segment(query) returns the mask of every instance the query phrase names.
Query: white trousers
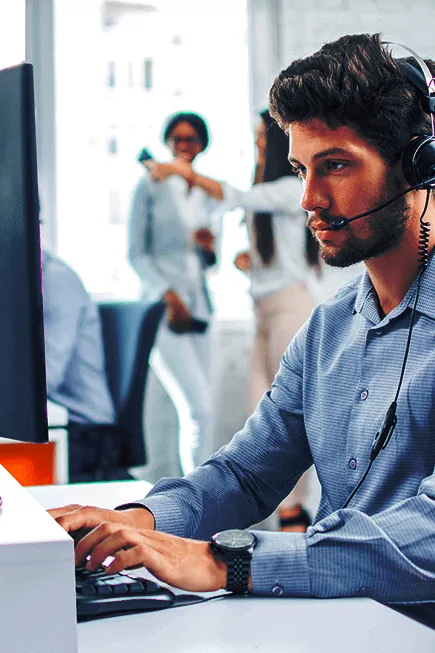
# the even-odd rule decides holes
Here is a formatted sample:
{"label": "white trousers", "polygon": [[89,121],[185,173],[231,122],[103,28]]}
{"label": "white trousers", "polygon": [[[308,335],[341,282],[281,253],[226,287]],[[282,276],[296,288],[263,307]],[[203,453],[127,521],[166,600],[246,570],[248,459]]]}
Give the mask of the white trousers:
{"label": "white trousers", "polygon": [[209,321],[209,326],[205,334],[176,334],[169,330],[166,320],[164,319],[159,329],[151,358],[151,367],[175,406],[178,419],[178,451],[182,472],[187,474],[203,461],[201,450],[206,447],[212,435],[211,361],[212,357],[212,331],[211,318],[205,300],[202,295],[195,298],[195,302],[190,304],[193,316]]}
{"label": "white trousers", "polygon": [[[288,286],[282,290],[259,299],[254,303],[256,324],[254,343],[251,358],[250,390],[249,395],[250,409],[251,413],[265,392],[269,390],[279,367],[281,359],[291,341],[299,329],[309,317],[314,305],[311,295],[303,284]],[[307,475],[305,474],[300,480],[292,492],[282,505],[288,508],[300,504],[304,504],[307,490]]]}

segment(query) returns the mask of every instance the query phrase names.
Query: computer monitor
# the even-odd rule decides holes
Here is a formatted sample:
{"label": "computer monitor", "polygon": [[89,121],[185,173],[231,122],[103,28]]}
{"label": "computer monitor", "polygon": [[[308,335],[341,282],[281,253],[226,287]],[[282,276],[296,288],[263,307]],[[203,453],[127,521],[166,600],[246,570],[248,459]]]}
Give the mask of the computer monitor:
{"label": "computer monitor", "polygon": [[0,437],[29,442],[48,442],[48,437],[42,297],[41,290],[41,262],[37,176],[33,71],[31,64],[24,63],[20,65],[0,71]]}

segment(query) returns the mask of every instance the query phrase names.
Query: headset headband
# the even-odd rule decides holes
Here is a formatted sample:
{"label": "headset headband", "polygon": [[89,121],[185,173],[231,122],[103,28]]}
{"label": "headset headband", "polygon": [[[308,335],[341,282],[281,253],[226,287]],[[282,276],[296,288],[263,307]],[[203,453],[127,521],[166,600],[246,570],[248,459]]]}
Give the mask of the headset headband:
{"label": "headset headband", "polygon": [[[409,47],[399,43],[386,41],[382,43],[388,46],[397,46],[407,51],[416,61],[422,73],[422,78],[417,72],[414,66],[402,61],[395,59],[401,70],[412,84],[422,93],[425,99],[424,108],[427,113],[431,116],[432,135],[435,136],[435,122],[434,118],[435,112],[435,80],[426,63],[422,57]],[[425,84],[423,84],[423,79]]]}

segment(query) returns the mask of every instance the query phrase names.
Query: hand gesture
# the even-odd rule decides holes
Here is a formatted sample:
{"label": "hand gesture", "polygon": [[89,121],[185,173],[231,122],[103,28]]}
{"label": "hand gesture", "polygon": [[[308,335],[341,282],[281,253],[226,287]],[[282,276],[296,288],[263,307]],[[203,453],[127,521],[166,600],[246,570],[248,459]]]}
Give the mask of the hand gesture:
{"label": "hand gesture", "polygon": [[242,251],[237,254],[234,260],[234,264],[238,269],[246,274],[248,274],[251,268],[252,263],[251,262],[251,257],[249,251]]}
{"label": "hand gesture", "polygon": [[173,174],[177,174],[183,177],[187,181],[189,185],[192,185],[194,173],[191,162],[187,159],[182,157],[176,157],[171,163]]}

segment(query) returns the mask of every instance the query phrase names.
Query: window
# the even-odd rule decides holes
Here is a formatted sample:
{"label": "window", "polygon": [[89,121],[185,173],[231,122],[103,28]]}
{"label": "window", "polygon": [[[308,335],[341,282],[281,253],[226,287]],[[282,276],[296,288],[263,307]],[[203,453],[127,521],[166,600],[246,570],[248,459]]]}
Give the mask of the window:
{"label": "window", "polygon": [[[135,160],[141,149],[146,146],[157,159],[165,160],[169,153],[161,141],[162,124],[168,115],[186,108],[204,115],[209,122],[212,139],[210,150],[198,159],[198,171],[242,188],[250,185],[254,150],[250,118],[246,0],[220,0],[220,4],[198,0],[166,0],[155,4],[159,10],[149,11],[150,2],[116,2],[112,0],[87,0],[83,3],[46,0],[56,17],[52,22],[53,49],[51,39],[38,40],[39,46],[48,43],[37,62],[39,70],[53,77],[53,118],[48,122],[45,107],[38,112],[51,127],[46,143],[53,148],[51,168],[40,161],[40,173],[46,166],[43,198],[46,212],[53,202],[53,245],[58,254],[77,270],[88,290],[96,296],[117,299],[134,299],[140,296],[140,282],[128,262],[128,220],[132,191],[143,171]],[[233,213],[224,218],[220,265],[209,273],[217,311],[227,319],[245,318],[251,308],[246,293],[247,281],[232,263],[235,253],[244,247],[245,227],[239,227],[240,217]],[[232,48],[221,50],[221,34],[225,31]],[[106,21],[102,21],[102,6],[106,8]],[[48,95],[43,91],[39,96],[41,102]],[[50,196],[55,182],[56,196]],[[227,300],[229,286],[234,291]],[[192,24],[191,15],[199,19]]]}
{"label": "window", "polygon": [[17,64],[25,59],[25,4],[24,0],[3,0],[0,4],[0,68],[6,68]]}
{"label": "window", "polygon": [[113,61],[109,61],[107,65],[107,86],[110,88],[115,88],[116,82],[116,69],[115,64]]}
{"label": "window", "polygon": [[110,189],[109,194],[109,220],[110,224],[117,225],[122,223],[121,200],[119,193],[115,190]]}
{"label": "window", "polygon": [[118,151],[118,143],[117,138],[113,136],[109,138],[107,147],[109,155],[116,155]]}
{"label": "window", "polygon": [[150,59],[145,59],[144,62],[144,88],[147,90],[151,90],[153,85],[153,61]]}
{"label": "window", "polygon": [[130,87],[134,87],[134,65],[132,61],[129,61],[128,64],[128,72],[127,70],[128,76],[128,86]]}

